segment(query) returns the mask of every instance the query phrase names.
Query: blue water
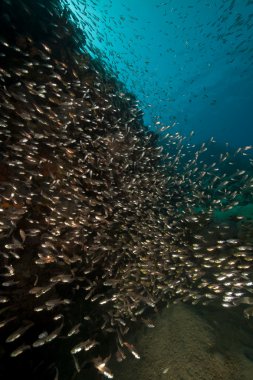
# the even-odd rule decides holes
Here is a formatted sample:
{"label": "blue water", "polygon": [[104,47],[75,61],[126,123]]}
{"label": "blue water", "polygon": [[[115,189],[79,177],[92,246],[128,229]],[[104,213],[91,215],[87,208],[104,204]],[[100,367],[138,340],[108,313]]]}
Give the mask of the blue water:
{"label": "blue water", "polygon": [[219,143],[228,142],[234,146],[253,144],[253,0],[209,0],[170,0],[166,1],[152,0],[61,0],[70,10],[75,21],[85,32],[89,49],[93,56],[100,58],[117,78],[131,91],[136,95],[144,112],[144,122],[153,129],[155,121],[159,120],[163,123],[173,125],[175,130],[187,133],[194,129],[196,142],[205,140],[213,136]]}

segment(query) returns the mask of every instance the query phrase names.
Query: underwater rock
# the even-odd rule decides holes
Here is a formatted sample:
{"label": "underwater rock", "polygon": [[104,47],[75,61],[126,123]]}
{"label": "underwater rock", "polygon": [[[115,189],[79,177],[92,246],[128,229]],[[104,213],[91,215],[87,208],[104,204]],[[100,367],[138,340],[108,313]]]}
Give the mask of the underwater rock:
{"label": "underwater rock", "polygon": [[[252,189],[252,179],[246,171],[238,169],[228,176],[221,166],[233,159],[227,151],[219,156],[218,161],[206,164],[201,156],[214,142],[204,143],[197,149],[177,133],[173,135],[168,132],[169,126],[160,126],[159,134],[152,133],[143,125],[142,114],[133,95],[127,93],[123,86],[105,72],[98,61],[93,61],[85,51],[85,39],[80,31],[69,21],[67,12],[62,10],[58,1],[34,0],[15,1],[4,0],[0,26],[1,35],[0,48],[1,113],[0,118],[0,280],[1,378],[12,379],[21,373],[28,379],[68,379],[85,370],[112,378],[109,357],[119,349],[123,358],[127,350],[138,359],[139,354],[127,339],[127,334],[138,321],[146,324],[149,311],[156,311],[168,302],[186,301],[205,304],[217,300],[226,307],[237,306],[253,287],[249,277],[252,269],[253,247],[234,236],[229,223],[222,225],[212,223],[214,209],[228,210],[238,204],[241,191]],[[236,154],[246,153],[246,148]]]}

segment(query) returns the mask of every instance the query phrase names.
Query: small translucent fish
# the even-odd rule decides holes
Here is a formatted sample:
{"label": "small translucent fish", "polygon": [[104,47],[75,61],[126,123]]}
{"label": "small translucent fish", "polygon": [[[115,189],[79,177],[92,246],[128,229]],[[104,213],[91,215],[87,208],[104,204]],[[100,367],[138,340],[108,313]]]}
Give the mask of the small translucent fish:
{"label": "small translucent fish", "polygon": [[79,374],[80,371],[80,367],[78,361],[78,360],[75,355],[72,354],[72,355],[74,362],[76,370]]}
{"label": "small translucent fish", "polygon": [[18,318],[15,316],[13,317],[11,317],[6,319],[2,321],[0,321],[0,328],[4,327],[6,324]]}
{"label": "small translucent fish", "polygon": [[7,287],[11,287],[19,284],[21,282],[12,280],[10,281],[6,281],[2,283],[2,286]]}
{"label": "small translucent fish", "polygon": [[67,275],[61,274],[63,275],[58,275],[54,277],[53,276],[50,280],[50,282],[54,283],[59,282],[68,283],[73,282],[74,279],[72,275]]}
{"label": "small translucent fish", "polygon": [[64,318],[64,315],[62,314],[58,314],[53,317],[54,320],[58,320]]}
{"label": "small translucent fish", "polygon": [[53,340],[58,337],[63,327],[63,323],[58,327],[45,337],[47,343],[52,341]]}
{"label": "small translucent fish", "polygon": [[22,242],[24,242],[26,238],[26,236],[25,232],[21,229],[19,231],[20,236],[22,240]]}
{"label": "small translucent fish", "polygon": [[71,300],[67,299],[52,299],[45,302],[45,304],[47,309],[50,310],[51,310],[57,306],[58,306],[62,304],[66,305],[71,303]]}
{"label": "small translucent fish", "polygon": [[123,342],[123,344],[131,353],[135,358],[140,359],[140,356],[133,345],[128,343],[129,342]]}
{"label": "small translucent fish", "polygon": [[0,315],[5,313],[7,311],[12,309],[14,307],[10,305],[5,307],[0,309]]}
{"label": "small translucent fish", "polygon": [[94,340],[90,339],[87,340],[79,343],[71,349],[71,354],[75,354],[83,350],[88,351],[96,345],[98,344],[98,342]]}
{"label": "small translucent fish", "polygon": [[235,245],[239,243],[239,240],[237,239],[229,239],[225,241],[227,242],[227,243]]}
{"label": "small translucent fish", "polygon": [[48,332],[47,331],[43,331],[45,332],[40,333],[38,337],[39,339],[43,339],[47,337],[48,336]]}
{"label": "small translucent fish", "polygon": [[253,145],[248,145],[250,146],[244,146],[242,149],[245,151],[253,149]]}
{"label": "small translucent fish", "polygon": [[76,325],[69,331],[67,335],[68,337],[76,334],[79,333],[80,328],[81,324],[82,323],[79,323]]}
{"label": "small translucent fish", "polygon": [[7,303],[9,300],[9,298],[4,296],[0,296],[0,304],[3,303]]}
{"label": "small translucent fish", "polygon": [[29,290],[29,294],[34,294],[36,298],[38,298],[45,294],[52,289],[53,285],[50,284],[50,285],[42,287],[33,287],[33,288]]}
{"label": "small translucent fish", "polygon": [[34,323],[32,322],[30,323],[26,326],[22,326],[11,334],[11,335],[8,336],[6,340],[6,343],[9,343],[14,341],[24,334],[28,329],[34,325]]}
{"label": "small translucent fish", "polygon": [[126,356],[123,351],[123,350],[118,347],[118,349],[115,355],[116,356],[116,360],[119,362],[123,361],[126,357]]}
{"label": "small translucent fish", "polygon": [[25,351],[31,348],[31,346],[30,345],[26,345],[24,344],[22,345],[13,351],[12,352],[10,355],[12,357],[16,357],[21,354]]}
{"label": "small translucent fish", "polygon": [[47,342],[46,339],[46,337],[43,338],[39,339],[38,338],[35,342],[34,341],[32,345],[34,348],[39,347],[43,345]]}
{"label": "small translucent fish", "polygon": [[152,328],[156,327],[155,326],[151,320],[142,318],[141,319],[147,327]]}
{"label": "small translucent fish", "polygon": [[106,364],[110,358],[110,356],[104,359],[103,359],[100,357],[96,358],[92,360],[96,369],[102,374],[106,377],[110,379],[114,378],[113,377],[113,374],[109,368],[105,366],[107,365]]}
{"label": "small translucent fish", "polygon": [[55,367],[55,371],[56,369],[54,380],[58,380],[59,378],[59,371],[57,367]]}

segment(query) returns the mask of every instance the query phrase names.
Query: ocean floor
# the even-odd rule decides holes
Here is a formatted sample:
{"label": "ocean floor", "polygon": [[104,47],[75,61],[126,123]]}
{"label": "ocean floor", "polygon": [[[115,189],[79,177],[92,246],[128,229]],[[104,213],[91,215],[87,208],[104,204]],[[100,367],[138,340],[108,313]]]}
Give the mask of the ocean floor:
{"label": "ocean floor", "polygon": [[144,327],[135,334],[129,342],[134,344],[141,357],[139,360],[129,356],[121,363],[110,361],[110,367],[114,374],[114,378],[118,380],[190,380],[253,380],[253,321],[243,319],[241,310],[218,308],[209,306],[205,307],[199,307],[182,304],[168,306],[155,320],[155,328]]}

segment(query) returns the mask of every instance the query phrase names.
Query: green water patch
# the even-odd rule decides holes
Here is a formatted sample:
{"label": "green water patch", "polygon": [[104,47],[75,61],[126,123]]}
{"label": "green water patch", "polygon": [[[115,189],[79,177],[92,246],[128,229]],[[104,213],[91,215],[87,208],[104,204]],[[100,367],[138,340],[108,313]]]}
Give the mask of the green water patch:
{"label": "green water patch", "polygon": [[244,205],[240,205],[236,206],[231,209],[224,211],[222,211],[218,210],[214,211],[213,216],[215,221],[222,221],[236,218],[237,217],[243,217],[244,221],[245,219],[249,220],[253,220],[253,203],[249,203],[251,204]]}

